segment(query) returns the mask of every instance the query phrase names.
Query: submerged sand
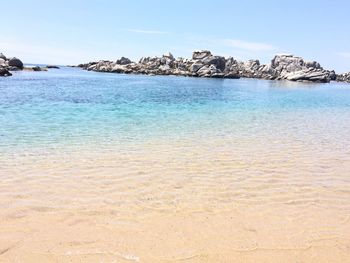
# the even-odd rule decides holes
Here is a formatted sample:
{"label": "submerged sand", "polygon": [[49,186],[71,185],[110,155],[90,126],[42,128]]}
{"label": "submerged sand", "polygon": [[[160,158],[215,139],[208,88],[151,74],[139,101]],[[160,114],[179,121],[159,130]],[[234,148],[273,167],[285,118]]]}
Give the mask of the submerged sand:
{"label": "submerged sand", "polygon": [[28,263],[49,262],[318,262],[350,262],[350,157],[349,150],[331,141],[322,145],[286,139],[282,141],[253,140],[189,139],[175,141],[157,140],[131,145],[110,145],[109,149],[94,148],[88,145],[79,147],[68,146],[58,149],[36,149],[1,155],[0,210],[0,262],[24,262]]}

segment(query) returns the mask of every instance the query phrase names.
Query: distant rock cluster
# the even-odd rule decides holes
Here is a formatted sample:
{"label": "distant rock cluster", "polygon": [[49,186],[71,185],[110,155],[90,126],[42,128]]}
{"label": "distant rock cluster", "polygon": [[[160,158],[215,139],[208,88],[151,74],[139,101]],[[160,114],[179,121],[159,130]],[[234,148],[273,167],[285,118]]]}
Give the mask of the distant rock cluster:
{"label": "distant rock cluster", "polygon": [[226,58],[222,56],[213,55],[210,51],[206,50],[192,52],[192,59],[180,58],[176,58],[170,53],[165,54],[161,57],[143,57],[137,62],[133,62],[129,59],[124,57],[116,61],[108,61],[104,60],[77,65],[79,67],[90,71],[120,73],[129,73],[155,75],[173,75],[199,77],[218,78],[238,78],[242,77],[275,80],[305,81],[312,82],[329,82],[333,80],[338,80],[343,81],[343,78],[338,78],[335,72],[323,69],[319,63],[315,61],[305,61],[300,57],[289,55],[276,55],[272,60],[270,64],[260,64],[259,60],[251,60],[244,62],[238,61],[231,57]]}
{"label": "distant rock cluster", "polygon": [[[260,60],[249,60],[245,62],[239,61],[231,57],[226,58],[222,56],[213,55],[209,50],[203,50],[199,51],[194,51],[190,59],[180,57],[176,59],[170,52],[160,57],[143,57],[138,62],[134,62],[124,56],[115,61],[102,60],[97,62],[92,62],[78,65],[80,68],[91,71],[117,73],[157,75],[172,75],[198,77],[217,78],[229,78],[234,79],[242,77],[275,80],[283,80],[313,82],[321,82],[326,83],[331,81],[350,82],[350,73],[341,74],[337,74],[332,70],[324,70],[319,63],[315,61],[305,61],[303,58],[287,54],[277,55],[273,58],[269,64],[260,64]],[[11,71],[25,70],[30,71],[45,71],[48,69],[56,69],[60,67],[53,65],[49,65],[45,67],[33,66],[25,68],[21,60],[15,57],[9,58],[0,53],[0,76],[12,76]]]}
{"label": "distant rock cluster", "polygon": [[0,53],[0,76],[12,76],[12,72],[11,74],[10,71],[18,70],[22,70],[23,68],[23,64],[21,60],[15,57],[11,58],[7,58],[4,54]]}
{"label": "distant rock cluster", "polygon": [[343,82],[347,82],[350,83],[350,72],[342,74],[338,74],[337,77],[337,81]]}
{"label": "distant rock cluster", "polygon": [[53,65],[49,65],[45,67],[33,66],[24,66],[23,62],[19,59],[15,57],[10,57],[12,58],[7,57],[2,53],[0,53],[0,77],[3,77],[12,76],[11,70],[12,71],[17,71],[21,70],[30,71],[46,71],[50,68],[54,68],[58,69],[60,67]]}

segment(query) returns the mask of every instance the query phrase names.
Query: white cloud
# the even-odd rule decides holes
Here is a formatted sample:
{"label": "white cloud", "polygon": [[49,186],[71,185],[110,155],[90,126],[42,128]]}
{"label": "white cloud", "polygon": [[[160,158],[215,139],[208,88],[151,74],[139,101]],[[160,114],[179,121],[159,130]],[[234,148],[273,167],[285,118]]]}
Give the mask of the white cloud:
{"label": "white cloud", "polygon": [[164,31],[150,30],[134,29],[128,29],[127,31],[135,33],[148,34],[169,34],[169,32]]}
{"label": "white cloud", "polygon": [[252,52],[270,51],[277,50],[275,49],[277,48],[272,45],[264,43],[256,42],[250,42],[242,40],[232,39],[225,39],[221,41],[226,45],[235,48],[243,50],[251,51]]}

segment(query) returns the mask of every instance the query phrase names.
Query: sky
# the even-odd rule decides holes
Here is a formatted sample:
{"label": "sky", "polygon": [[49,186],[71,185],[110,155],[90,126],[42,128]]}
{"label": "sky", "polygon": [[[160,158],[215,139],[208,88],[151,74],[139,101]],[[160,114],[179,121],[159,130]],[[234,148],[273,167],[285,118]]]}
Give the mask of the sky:
{"label": "sky", "polygon": [[214,55],[231,56],[239,60],[258,59],[263,63],[269,63],[275,54],[286,53],[300,56],[307,60],[317,60],[325,69],[334,69],[338,72],[350,71],[350,0],[285,0],[244,1],[226,0],[178,0],[174,1],[158,0],[48,0],[0,0],[2,26],[0,36],[0,51],[6,55],[20,57],[25,63],[35,63],[69,65],[104,59],[115,60],[123,55],[136,61],[143,56],[160,56],[169,51],[176,57],[190,57],[193,50],[210,49]]}

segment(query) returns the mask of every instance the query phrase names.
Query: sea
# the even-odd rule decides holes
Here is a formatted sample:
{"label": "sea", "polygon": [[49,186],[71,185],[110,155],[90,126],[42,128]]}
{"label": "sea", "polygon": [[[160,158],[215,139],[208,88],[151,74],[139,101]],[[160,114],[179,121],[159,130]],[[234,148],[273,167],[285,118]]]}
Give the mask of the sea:
{"label": "sea", "polygon": [[0,262],[243,262],[350,262],[350,84],[333,82],[327,84],[249,79],[216,79],[170,76],[154,76],[89,72],[78,68],[63,67],[45,72],[14,72],[13,77],[0,78]]}

